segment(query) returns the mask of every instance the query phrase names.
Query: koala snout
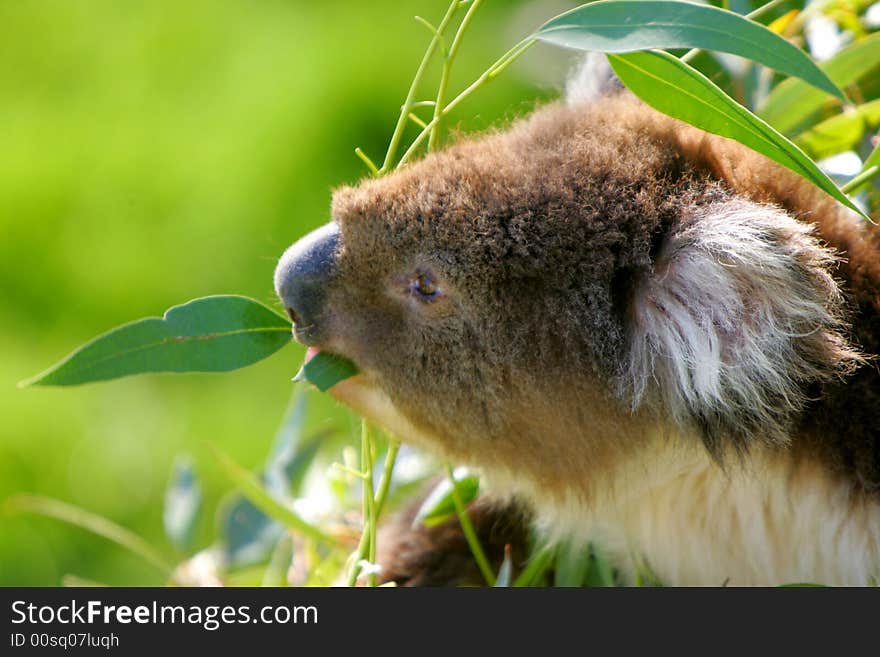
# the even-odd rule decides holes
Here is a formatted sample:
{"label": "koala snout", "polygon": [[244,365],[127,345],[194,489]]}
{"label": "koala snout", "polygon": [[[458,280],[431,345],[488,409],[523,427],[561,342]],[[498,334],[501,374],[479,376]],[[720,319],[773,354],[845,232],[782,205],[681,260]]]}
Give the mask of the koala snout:
{"label": "koala snout", "polygon": [[276,268],[274,276],[275,290],[282,301],[288,314],[294,323],[294,334],[297,340],[306,344],[315,344],[319,338],[320,328],[319,323],[324,310],[327,283],[333,278],[336,269],[335,256],[339,239],[339,230],[337,224],[331,222],[305,236],[288,248],[282,256]]}

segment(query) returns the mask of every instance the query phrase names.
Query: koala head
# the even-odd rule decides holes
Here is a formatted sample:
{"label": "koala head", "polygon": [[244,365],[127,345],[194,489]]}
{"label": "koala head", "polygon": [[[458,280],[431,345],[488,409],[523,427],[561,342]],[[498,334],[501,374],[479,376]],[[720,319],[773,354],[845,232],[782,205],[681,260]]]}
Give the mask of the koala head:
{"label": "koala head", "polygon": [[803,397],[800,386],[832,371],[847,352],[837,330],[838,291],[827,271],[834,257],[810,236],[809,230],[780,210],[742,199],[712,175],[710,164],[686,154],[674,123],[621,94],[589,107],[550,106],[498,133],[460,142],[388,176],[335,191],[330,223],[289,248],[276,269],[275,288],[295,323],[295,338],[312,347],[346,356],[362,373],[330,389],[332,395],[406,439],[427,444],[453,458],[512,469],[527,463],[540,480],[582,475],[612,452],[637,448],[641,436],[659,421],[697,427],[710,447],[723,433],[749,440],[762,428],[771,441]]}

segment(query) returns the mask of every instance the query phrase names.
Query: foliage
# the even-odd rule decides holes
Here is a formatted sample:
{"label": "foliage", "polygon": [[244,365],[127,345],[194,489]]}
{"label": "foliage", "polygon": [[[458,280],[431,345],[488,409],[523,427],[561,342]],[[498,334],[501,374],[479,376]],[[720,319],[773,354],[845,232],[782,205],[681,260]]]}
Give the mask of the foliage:
{"label": "foliage", "polygon": [[149,372],[201,372],[234,370],[266,358],[290,341],[290,323],[283,317],[254,300],[239,296],[228,295],[202,298],[169,309],[162,318],[149,318],[133,322],[107,332],[78,349],[61,362],[23,385],[72,385]]}
{"label": "foliage", "polygon": [[[452,66],[482,0],[452,0],[437,27],[420,18],[432,35],[406,96],[380,166],[362,148],[355,151],[372,175],[382,175],[409,162],[422,148],[433,149],[441,143],[441,125],[465,99],[497,78],[540,40],[570,48],[606,51],[617,75],[628,88],[657,109],[711,132],[733,138],[787,167],[863,215],[880,167],[870,136],[880,122],[880,90],[869,85],[880,64],[880,41],[861,27],[865,6],[830,1],[804,7],[778,0],[751,9],[750,20],[726,9],[669,0],[603,0],[579,7],[550,20],[499,57],[457,95],[449,94]],[[176,466],[165,498],[164,523],[169,542],[186,557],[167,575],[171,583],[245,582],[327,584],[344,573],[350,585],[360,578],[375,585],[376,527],[383,507],[392,502],[395,487],[403,491],[425,481],[425,471],[411,478],[392,476],[400,447],[394,438],[381,439],[363,425],[358,459],[345,438],[320,441],[306,430],[305,405],[300,396],[262,475],[254,475],[217,448],[212,448],[218,467],[238,492],[219,509],[219,537],[197,553],[193,549],[203,498],[197,470],[191,463]],[[45,385],[68,385],[154,371],[223,371],[251,365],[290,342],[288,320],[257,302],[237,295],[200,298],[169,310],[164,317],[141,320],[103,334],[30,382]],[[537,546],[525,570],[514,579],[508,554],[499,573],[492,573],[464,508],[477,495],[480,481],[472,474],[456,474],[446,465],[447,478],[423,504],[416,521],[430,523],[457,514],[486,582],[500,586],[543,584],[552,565],[554,585],[614,585],[616,576],[598,545],[585,551],[566,546]],[[144,539],[108,521],[56,500],[18,495],[6,502],[7,511],[39,513],[68,521],[126,547],[156,566],[166,559]],[[819,66],[802,49],[806,26],[820,18],[842,24],[853,43]],[[305,364],[301,375],[324,391],[357,371],[352,364],[333,354],[319,353]],[[852,149],[861,166],[840,188],[815,159]],[[439,82],[431,100],[419,99],[433,59],[439,58]],[[349,514],[359,496],[361,502],[360,539]],[[640,582],[655,583],[648,566],[640,570]],[[414,123],[418,129],[405,149],[402,141]],[[341,452],[343,462],[323,471]],[[747,59],[732,62],[730,53]],[[418,116],[423,107],[431,116]]]}

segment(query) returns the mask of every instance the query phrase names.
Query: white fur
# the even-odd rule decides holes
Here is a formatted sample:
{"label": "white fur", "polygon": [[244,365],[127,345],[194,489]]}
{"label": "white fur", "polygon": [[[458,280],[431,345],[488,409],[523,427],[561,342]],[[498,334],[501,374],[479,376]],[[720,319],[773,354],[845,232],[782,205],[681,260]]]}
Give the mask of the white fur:
{"label": "white fur", "polygon": [[581,58],[573,72],[569,77],[566,84],[565,95],[566,102],[571,106],[592,102],[616,87],[616,78],[603,52],[588,52]]}
{"label": "white fur", "polygon": [[820,466],[807,462],[796,462],[769,452],[753,454],[746,465],[733,465],[725,472],[696,442],[683,436],[658,437],[638,461],[600,476],[601,499],[585,499],[580,491],[573,489],[563,498],[549,498],[541,487],[521,478],[492,472],[489,477],[503,490],[532,502],[540,532],[551,539],[576,541],[584,545],[592,539],[609,554],[626,579],[632,582],[639,564],[646,564],[665,585],[772,585],[807,582],[835,585],[873,585],[880,579],[880,501],[856,492],[847,481],[833,478]]}
{"label": "white fur", "polygon": [[693,417],[719,417],[748,431],[760,426],[768,439],[785,441],[785,431],[779,422],[803,405],[803,383],[829,375],[821,363],[812,362],[799,347],[800,340],[837,340],[835,310],[840,302],[837,286],[823,267],[805,268],[803,260],[829,265],[834,258],[809,235],[811,229],[775,208],[737,199],[713,204],[696,211],[693,217],[670,237],[663,247],[652,274],[635,294],[632,315],[628,384],[636,408],[649,390],[661,398],[666,411],[682,423]]}

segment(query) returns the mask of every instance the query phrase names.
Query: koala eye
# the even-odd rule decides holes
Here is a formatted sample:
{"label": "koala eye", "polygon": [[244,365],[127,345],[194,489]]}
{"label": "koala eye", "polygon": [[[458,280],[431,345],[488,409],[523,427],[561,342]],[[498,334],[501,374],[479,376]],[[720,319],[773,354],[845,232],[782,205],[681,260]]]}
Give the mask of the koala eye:
{"label": "koala eye", "polygon": [[424,301],[430,301],[435,299],[441,294],[441,290],[431,274],[422,272],[415,275],[410,281],[409,288],[414,295]]}

